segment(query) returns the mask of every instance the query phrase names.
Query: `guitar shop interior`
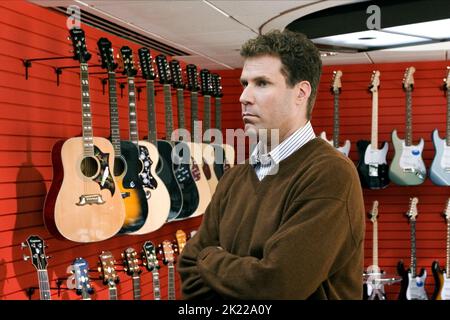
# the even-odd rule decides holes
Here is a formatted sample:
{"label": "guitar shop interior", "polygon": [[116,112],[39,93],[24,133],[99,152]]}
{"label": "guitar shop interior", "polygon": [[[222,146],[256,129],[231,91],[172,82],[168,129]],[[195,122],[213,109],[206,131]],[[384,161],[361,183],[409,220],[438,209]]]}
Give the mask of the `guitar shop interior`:
{"label": "guitar shop interior", "polygon": [[[237,149],[237,138],[225,139],[225,133],[244,129],[240,101],[243,60],[238,51],[245,41],[275,29],[303,32],[319,49],[323,67],[311,120],[315,134],[352,161],[359,175],[365,207],[364,267],[361,274],[365,300],[450,300],[450,161],[450,3],[438,0],[388,1],[347,0],[339,1],[300,0],[284,1],[133,1],[21,0],[0,2],[0,83],[0,142],[0,177],[3,191],[0,197],[0,300],[178,300],[183,298],[177,262],[184,247],[195,236],[223,174],[246,161],[251,151]],[[176,164],[171,151],[182,144],[190,151],[190,160]],[[204,133],[210,129],[223,134],[222,144]],[[192,130],[192,136],[177,140],[179,129]],[[216,162],[218,153],[224,161]]]}

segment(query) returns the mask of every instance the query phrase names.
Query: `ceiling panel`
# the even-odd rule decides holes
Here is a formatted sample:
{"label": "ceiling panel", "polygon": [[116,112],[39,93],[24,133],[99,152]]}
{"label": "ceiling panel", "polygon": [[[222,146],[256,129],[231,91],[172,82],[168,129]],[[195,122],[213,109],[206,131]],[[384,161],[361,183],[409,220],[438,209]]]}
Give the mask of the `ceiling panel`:
{"label": "ceiling panel", "polygon": [[395,62],[412,61],[426,61],[441,60],[445,60],[445,51],[441,50],[435,51],[429,50],[431,51],[410,52],[406,51],[396,52],[394,54],[387,52],[384,49],[379,51],[369,52],[367,53],[375,63]]}

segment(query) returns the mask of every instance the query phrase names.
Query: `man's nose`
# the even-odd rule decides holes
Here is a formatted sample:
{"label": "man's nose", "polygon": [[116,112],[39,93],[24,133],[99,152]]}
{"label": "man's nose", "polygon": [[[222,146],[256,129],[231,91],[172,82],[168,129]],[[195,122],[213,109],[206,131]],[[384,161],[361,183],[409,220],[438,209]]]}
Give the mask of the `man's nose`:
{"label": "man's nose", "polygon": [[241,104],[245,105],[253,103],[254,99],[251,87],[248,84],[247,86],[243,88],[243,91],[241,95],[239,100]]}

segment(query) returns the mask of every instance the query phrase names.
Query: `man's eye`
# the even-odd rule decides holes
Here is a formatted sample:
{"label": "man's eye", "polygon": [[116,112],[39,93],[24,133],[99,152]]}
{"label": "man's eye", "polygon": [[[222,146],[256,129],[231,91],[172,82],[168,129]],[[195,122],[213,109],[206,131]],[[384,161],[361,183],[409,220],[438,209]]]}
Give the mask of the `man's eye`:
{"label": "man's eye", "polygon": [[267,82],[265,81],[258,81],[257,85],[261,87],[265,87],[267,84]]}

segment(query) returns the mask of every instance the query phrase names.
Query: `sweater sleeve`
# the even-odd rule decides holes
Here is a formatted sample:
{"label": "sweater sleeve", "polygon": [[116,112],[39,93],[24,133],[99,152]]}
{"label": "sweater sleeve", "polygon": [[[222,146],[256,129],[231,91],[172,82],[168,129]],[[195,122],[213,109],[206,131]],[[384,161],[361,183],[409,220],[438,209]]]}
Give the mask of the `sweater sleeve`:
{"label": "sweater sleeve", "polygon": [[280,299],[306,299],[331,275],[346,263],[350,259],[362,240],[354,238],[346,200],[333,198],[317,198],[293,202],[286,213],[288,218],[268,240],[264,246],[263,255],[261,259],[250,256],[241,257],[229,253],[214,246],[205,247],[199,254],[197,265],[202,281],[224,298],[235,299],[272,299],[276,296]]}

